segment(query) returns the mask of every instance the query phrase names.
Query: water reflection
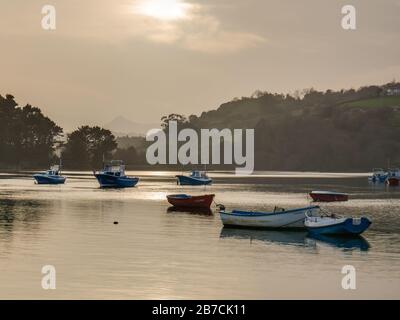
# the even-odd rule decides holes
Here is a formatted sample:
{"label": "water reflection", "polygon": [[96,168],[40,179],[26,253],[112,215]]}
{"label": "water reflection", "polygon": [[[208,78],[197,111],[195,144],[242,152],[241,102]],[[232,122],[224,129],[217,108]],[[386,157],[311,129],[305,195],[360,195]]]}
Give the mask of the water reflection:
{"label": "water reflection", "polygon": [[170,206],[167,210],[168,213],[184,213],[202,215],[212,215],[213,213],[211,209],[209,208],[183,208],[172,206]]}
{"label": "water reflection", "polygon": [[16,223],[21,222],[25,224],[35,223],[40,220],[39,210],[40,212],[46,206],[38,201],[30,200],[19,201],[14,199],[2,199],[0,202],[0,228],[3,228],[8,231],[12,231],[12,230]]}
{"label": "water reflection", "polygon": [[[343,190],[352,194],[349,202],[324,205],[330,211],[350,216],[366,215],[373,220],[373,224],[364,237],[350,238],[325,236],[313,238],[304,231],[251,230],[223,228],[219,215],[208,210],[168,208],[166,194],[179,193],[201,194],[204,188],[177,187],[171,173],[163,177],[154,177],[143,171],[143,178],[137,188],[122,190],[101,190],[93,177],[74,177],[61,187],[34,185],[32,179],[0,179],[0,298],[48,298],[48,293],[42,290],[40,284],[40,268],[45,264],[54,264],[61,273],[59,289],[52,293],[54,298],[131,298],[135,299],[154,298],[202,299],[207,298],[225,299],[294,298],[398,298],[400,285],[400,188],[389,192],[386,188],[371,190],[365,177],[359,178],[328,179],[316,178],[246,178],[250,184],[242,184],[243,180],[229,177],[217,178],[214,185],[207,187],[207,192],[216,193],[216,201],[232,208],[243,208],[258,211],[268,211],[276,205],[288,208],[294,208],[309,205],[306,192],[314,189]],[[354,265],[365,283],[349,296],[340,287],[340,268],[347,264]]]}
{"label": "water reflection", "polygon": [[23,200],[21,201],[13,199],[0,199],[0,254],[5,256],[12,251],[12,244],[15,239],[27,236],[30,242],[40,231],[40,226],[41,222],[49,214],[49,204],[33,200]]}
{"label": "water reflection", "polygon": [[225,227],[221,229],[220,238],[231,238],[247,240],[251,241],[260,241],[264,242],[281,244],[285,245],[308,246],[306,239],[307,233],[306,231],[285,231],[265,230],[247,229],[243,229],[229,228]]}
{"label": "water reflection", "polygon": [[350,236],[328,235],[317,235],[311,234],[307,236],[311,241],[316,243],[321,242],[329,245],[335,247],[340,248],[346,250],[351,250],[358,249],[362,251],[369,251],[370,245],[364,237],[360,236]]}
{"label": "water reflection", "polygon": [[370,246],[367,240],[361,236],[351,236],[353,237],[345,236],[321,235],[312,235],[305,231],[288,231],[266,230],[241,229],[224,227],[221,231],[220,238],[230,238],[248,240],[252,243],[254,241],[260,241],[268,243],[273,243],[283,245],[288,245],[308,247],[316,247],[320,244],[327,244],[334,247],[346,250],[352,250],[357,249],[363,251],[369,250]]}

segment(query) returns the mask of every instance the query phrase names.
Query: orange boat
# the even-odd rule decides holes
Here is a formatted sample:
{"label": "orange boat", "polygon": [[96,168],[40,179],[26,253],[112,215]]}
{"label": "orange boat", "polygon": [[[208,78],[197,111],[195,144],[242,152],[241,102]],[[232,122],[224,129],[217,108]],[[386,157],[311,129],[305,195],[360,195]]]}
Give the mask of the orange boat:
{"label": "orange boat", "polygon": [[193,196],[185,194],[174,194],[172,195],[167,195],[167,199],[170,204],[176,207],[180,207],[201,208],[210,208],[212,202],[215,196],[214,194],[210,194],[198,196]]}
{"label": "orange boat", "polygon": [[345,193],[334,192],[328,191],[313,191],[309,193],[314,202],[327,202],[344,201],[348,201],[349,196]]}
{"label": "orange boat", "polygon": [[399,186],[400,184],[400,178],[398,177],[388,177],[386,181],[389,186]]}

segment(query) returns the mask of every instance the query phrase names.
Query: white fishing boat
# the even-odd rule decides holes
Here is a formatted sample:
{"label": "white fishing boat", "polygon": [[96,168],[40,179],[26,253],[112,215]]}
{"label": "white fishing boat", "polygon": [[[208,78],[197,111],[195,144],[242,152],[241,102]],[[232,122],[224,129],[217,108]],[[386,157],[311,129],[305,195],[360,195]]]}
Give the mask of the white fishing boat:
{"label": "white fishing boat", "polygon": [[307,214],[312,215],[315,211],[319,210],[319,206],[310,206],[302,208],[291,209],[287,210],[282,208],[275,207],[274,212],[259,212],[249,211],[233,210],[230,212],[226,211],[224,205],[219,205],[220,209],[220,217],[223,224],[227,227],[261,228],[284,228],[288,229],[292,228],[305,229],[304,222]]}

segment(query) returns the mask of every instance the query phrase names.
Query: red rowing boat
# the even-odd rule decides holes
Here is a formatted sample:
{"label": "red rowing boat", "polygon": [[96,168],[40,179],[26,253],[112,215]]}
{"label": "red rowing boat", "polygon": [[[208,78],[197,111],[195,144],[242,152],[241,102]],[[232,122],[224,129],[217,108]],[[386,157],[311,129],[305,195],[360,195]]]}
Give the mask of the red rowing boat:
{"label": "red rowing boat", "polygon": [[199,196],[193,196],[185,194],[176,194],[172,195],[168,195],[167,198],[168,202],[172,205],[176,207],[180,207],[201,208],[210,208],[212,202],[215,196],[214,194],[203,195]]}
{"label": "red rowing boat", "polygon": [[310,195],[314,202],[327,202],[344,201],[348,201],[348,194],[344,193],[325,191],[313,191],[308,195]]}

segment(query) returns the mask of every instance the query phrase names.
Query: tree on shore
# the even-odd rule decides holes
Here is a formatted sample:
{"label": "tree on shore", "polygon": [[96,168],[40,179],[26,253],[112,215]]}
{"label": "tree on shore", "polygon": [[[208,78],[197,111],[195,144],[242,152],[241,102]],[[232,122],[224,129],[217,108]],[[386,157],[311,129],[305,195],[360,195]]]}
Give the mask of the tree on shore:
{"label": "tree on shore", "polygon": [[55,156],[54,152],[63,131],[61,127],[57,126],[53,121],[44,115],[39,108],[32,106],[28,104],[23,107],[19,107],[13,96],[8,94],[4,97],[0,95],[0,165],[14,168],[34,166],[46,166],[53,161]]}
{"label": "tree on shore", "polygon": [[88,126],[82,126],[68,135],[66,144],[65,145],[62,154],[63,161],[66,167],[76,169],[94,169],[102,166],[103,159],[107,159],[111,158],[112,153],[117,147],[116,139],[110,130],[104,129],[97,126],[92,127]]}

